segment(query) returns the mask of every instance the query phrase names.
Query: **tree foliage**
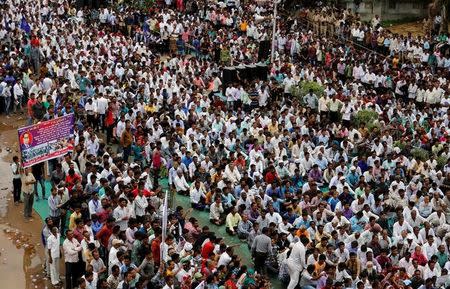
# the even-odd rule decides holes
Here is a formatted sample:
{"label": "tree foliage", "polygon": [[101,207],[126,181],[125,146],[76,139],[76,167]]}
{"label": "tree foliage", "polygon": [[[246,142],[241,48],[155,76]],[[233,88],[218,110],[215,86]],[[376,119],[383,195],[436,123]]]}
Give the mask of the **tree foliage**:
{"label": "tree foliage", "polygon": [[324,91],[325,89],[322,85],[317,82],[313,81],[301,81],[298,85],[294,86],[292,86],[290,91],[293,96],[295,97],[299,97],[301,98],[309,93],[310,89],[312,89],[313,93],[317,95],[318,97],[322,97],[324,95]]}

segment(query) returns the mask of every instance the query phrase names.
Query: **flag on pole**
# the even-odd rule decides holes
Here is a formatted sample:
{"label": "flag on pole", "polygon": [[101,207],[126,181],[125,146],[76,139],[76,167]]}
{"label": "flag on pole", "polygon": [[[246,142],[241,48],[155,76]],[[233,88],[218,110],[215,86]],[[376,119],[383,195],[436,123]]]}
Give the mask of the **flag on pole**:
{"label": "flag on pole", "polygon": [[168,192],[166,189],[165,195],[163,208],[162,215],[162,238],[160,250],[161,257],[160,260],[164,260],[166,256],[165,255],[165,251],[164,249],[166,236],[167,234],[168,212]]}
{"label": "flag on pole", "polygon": [[22,17],[20,25],[20,28],[24,31],[25,31],[26,34],[30,34],[31,33],[31,29],[30,26],[26,20],[26,18],[24,17]]}
{"label": "flag on pole", "polygon": [[204,289],[205,287],[205,281],[203,281],[196,287],[194,288],[196,289]]}

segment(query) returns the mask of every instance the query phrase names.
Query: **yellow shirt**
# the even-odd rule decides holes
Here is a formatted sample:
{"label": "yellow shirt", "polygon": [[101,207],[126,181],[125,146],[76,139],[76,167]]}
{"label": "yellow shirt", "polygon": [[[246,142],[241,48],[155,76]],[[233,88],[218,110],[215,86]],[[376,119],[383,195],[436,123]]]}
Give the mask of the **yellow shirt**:
{"label": "yellow shirt", "polygon": [[[29,174],[25,175],[23,190],[24,193],[31,195],[34,193],[34,182],[36,182],[36,181],[33,174],[31,173],[27,173]],[[26,184],[29,183],[31,184]]]}
{"label": "yellow shirt", "polygon": [[240,26],[240,30],[243,32],[246,32],[248,25],[246,21],[242,21],[244,22],[241,22]]}
{"label": "yellow shirt", "polygon": [[77,219],[82,217],[82,215],[83,214],[74,212],[70,215],[69,224],[69,230],[74,230],[76,226],[75,221]]}
{"label": "yellow shirt", "polygon": [[234,227],[236,227],[241,219],[241,216],[237,213],[233,215],[232,213],[229,213],[226,218],[226,225],[229,230],[234,231]]}
{"label": "yellow shirt", "polygon": [[152,105],[147,105],[146,107],[145,105],[145,110],[146,112],[150,112],[153,113],[157,111],[157,110],[156,106]]}
{"label": "yellow shirt", "polygon": [[270,123],[267,127],[270,133],[273,134],[278,131],[278,124],[276,121],[275,124]]}

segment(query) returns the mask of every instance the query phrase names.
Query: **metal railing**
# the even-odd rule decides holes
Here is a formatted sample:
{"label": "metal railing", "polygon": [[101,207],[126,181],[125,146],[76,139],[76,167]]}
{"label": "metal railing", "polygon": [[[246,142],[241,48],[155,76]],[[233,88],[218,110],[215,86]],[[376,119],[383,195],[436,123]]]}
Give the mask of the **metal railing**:
{"label": "metal railing", "polygon": [[[367,47],[367,46],[362,45],[354,41],[350,38],[345,35],[341,35],[337,33],[334,29],[331,34],[337,38],[334,38],[334,39],[330,37],[330,41],[333,42],[338,42],[345,45],[346,43],[350,43],[351,45],[360,49],[361,50],[365,50],[373,54],[376,54],[386,60],[387,56]],[[315,25],[321,25],[318,23],[316,23],[307,19],[308,18],[299,17],[295,19],[297,19],[297,23],[307,30],[309,26],[313,27]],[[320,37],[320,35],[315,35],[316,37]]]}

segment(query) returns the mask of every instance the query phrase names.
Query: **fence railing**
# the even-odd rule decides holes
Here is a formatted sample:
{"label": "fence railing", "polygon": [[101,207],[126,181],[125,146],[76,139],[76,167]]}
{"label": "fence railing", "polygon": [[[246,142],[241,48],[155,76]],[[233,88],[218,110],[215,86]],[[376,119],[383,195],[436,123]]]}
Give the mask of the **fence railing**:
{"label": "fence railing", "polygon": [[[383,58],[383,59],[387,58],[387,56],[378,52],[378,51],[372,49],[368,47],[354,41],[350,38],[345,35],[341,35],[337,33],[335,32],[337,31],[332,31],[331,35],[335,36],[335,38],[331,37],[329,37],[331,42],[338,42],[342,44],[349,43],[353,45],[355,47],[361,50],[365,50],[369,52],[377,55]],[[314,27],[314,25],[321,25],[319,24],[309,20],[307,18],[301,17],[297,17],[299,18],[296,18],[298,24],[302,26],[304,29],[308,29],[310,27]],[[319,36],[321,35],[317,35],[315,36]]]}

